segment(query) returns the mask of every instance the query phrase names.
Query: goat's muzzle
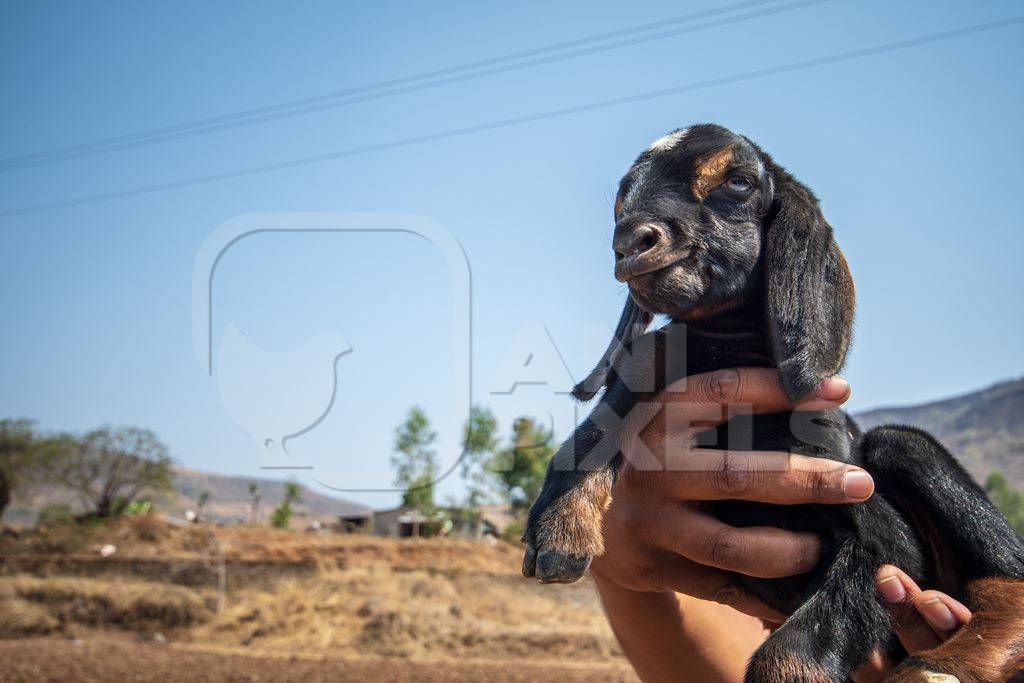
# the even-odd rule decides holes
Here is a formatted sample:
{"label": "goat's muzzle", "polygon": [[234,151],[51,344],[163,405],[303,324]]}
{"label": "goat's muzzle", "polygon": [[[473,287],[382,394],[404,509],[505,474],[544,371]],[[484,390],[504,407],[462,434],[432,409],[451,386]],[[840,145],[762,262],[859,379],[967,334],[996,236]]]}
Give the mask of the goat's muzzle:
{"label": "goat's muzzle", "polygon": [[613,242],[613,248],[615,252],[615,278],[621,282],[626,282],[632,278],[658,270],[672,263],[678,258],[671,246],[671,241],[665,228],[655,223],[639,223],[623,221],[616,226]]}

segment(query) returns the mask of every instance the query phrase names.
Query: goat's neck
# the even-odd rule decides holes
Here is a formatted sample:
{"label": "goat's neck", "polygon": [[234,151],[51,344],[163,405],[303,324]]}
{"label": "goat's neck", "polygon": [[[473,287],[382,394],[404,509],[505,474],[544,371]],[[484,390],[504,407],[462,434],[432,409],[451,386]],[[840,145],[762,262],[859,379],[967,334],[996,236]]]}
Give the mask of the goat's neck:
{"label": "goat's neck", "polygon": [[746,305],[708,318],[692,321],[676,321],[686,324],[687,345],[692,362],[688,374],[730,367],[745,366],[774,366],[774,360],[767,324],[760,306]]}

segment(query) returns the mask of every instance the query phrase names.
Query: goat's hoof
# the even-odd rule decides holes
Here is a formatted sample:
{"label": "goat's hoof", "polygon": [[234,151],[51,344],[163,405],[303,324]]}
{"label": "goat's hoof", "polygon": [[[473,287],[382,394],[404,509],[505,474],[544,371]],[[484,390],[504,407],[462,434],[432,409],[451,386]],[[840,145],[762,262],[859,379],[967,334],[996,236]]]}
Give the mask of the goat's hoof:
{"label": "goat's hoof", "polygon": [[588,569],[592,560],[591,556],[570,554],[547,548],[536,549],[531,543],[527,543],[524,558],[522,571],[524,576],[535,578],[544,583],[571,583],[580,579]]}
{"label": "goat's hoof", "polygon": [[524,577],[531,578],[535,577],[536,573],[536,565],[537,553],[536,549],[532,543],[526,542],[522,569],[522,573]]}

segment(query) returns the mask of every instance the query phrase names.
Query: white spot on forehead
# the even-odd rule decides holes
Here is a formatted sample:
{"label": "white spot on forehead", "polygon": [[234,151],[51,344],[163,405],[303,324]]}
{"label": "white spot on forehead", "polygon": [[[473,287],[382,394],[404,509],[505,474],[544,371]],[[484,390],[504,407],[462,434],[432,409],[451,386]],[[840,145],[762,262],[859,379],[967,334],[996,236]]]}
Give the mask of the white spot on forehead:
{"label": "white spot on forehead", "polygon": [[670,149],[680,142],[685,137],[689,130],[687,127],[666,135],[656,140],[648,147],[648,151],[666,151]]}

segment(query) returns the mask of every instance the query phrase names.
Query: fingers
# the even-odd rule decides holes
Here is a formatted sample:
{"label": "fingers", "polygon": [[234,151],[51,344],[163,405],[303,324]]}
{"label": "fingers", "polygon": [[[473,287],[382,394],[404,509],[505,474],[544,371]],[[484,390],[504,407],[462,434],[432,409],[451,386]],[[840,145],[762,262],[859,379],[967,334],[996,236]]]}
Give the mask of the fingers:
{"label": "fingers", "polygon": [[905,649],[912,654],[937,646],[949,638],[962,626],[970,622],[972,616],[970,610],[954,599],[937,591],[922,591],[913,579],[900,569],[890,565],[883,565],[876,574],[876,587],[889,609],[894,628]]}
{"label": "fingers", "polygon": [[804,573],[816,567],[820,553],[820,541],[815,534],[793,532],[772,527],[732,527],[693,506],[685,505],[680,507],[678,514],[662,516],[654,532],[657,536],[654,540],[659,547],[672,551],[698,564],[761,578],[776,578]]}
{"label": "fingers", "polygon": [[667,387],[659,399],[664,402],[722,406],[736,404],[750,406],[754,414],[772,413],[795,409],[806,410],[819,410],[836,407],[849,399],[850,388],[845,379],[834,377],[825,380],[815,394],[795,403],[788,398],[780,383],[777,370],[766,368],[732,368],[707,373],[703,373],[684,378]]}
{"label": "fingers", "polygon": [[864,501],[872,495],[875,486],[871,477],[865,470],[831,460],[778,452],[746,452],[691,448],[667,456],[666,469],[673,471],[662,473],[659,483],[669,495],[679,500],[713,500],[734,499],[779,504],[839,504]]}
{"label": "fingers", "polygon": [[940,639],[944,641],[948,639],[960,628],[970,622],[972,615],[971,611],[963,604],[942,592],[931,590],[924,590],[915,601],[916,608]]}
{"label": "fingers", "polygon": [[914,601],[921,592],[915,581],[899,569],[890,565],[885,565],[876,573],[876,587],[888,607],[893,627],[905,649],[910,653],[916,653],[936,646],[942,642],[916,609]]}

